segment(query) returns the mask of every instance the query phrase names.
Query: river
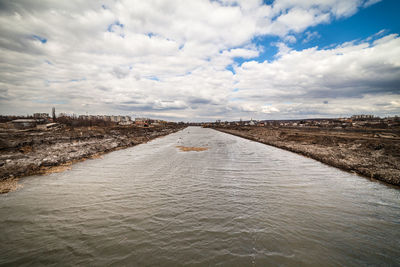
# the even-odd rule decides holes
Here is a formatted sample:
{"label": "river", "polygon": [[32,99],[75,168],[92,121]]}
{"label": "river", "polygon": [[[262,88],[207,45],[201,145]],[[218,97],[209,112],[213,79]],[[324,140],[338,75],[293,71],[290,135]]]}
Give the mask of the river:
{"label": "river", "polygon": [[[392,187],[327,166],[316,161],[293,153],[212,130],[195,127],[189,127],[181,131],[141,145],[107,154],[101,159],[89,160],[73,165],[71,170],[44,176],[33,176],[22,179],[23,189],[0,196],[0,265],[20,266],[45,265],[74,265],[89,266],[118,265],[139,266],[220,265],[224,266],[307,265],[327,266],[400,265],[400,190]],[[181,151],[176,146],[207,147],[205,151]]]}

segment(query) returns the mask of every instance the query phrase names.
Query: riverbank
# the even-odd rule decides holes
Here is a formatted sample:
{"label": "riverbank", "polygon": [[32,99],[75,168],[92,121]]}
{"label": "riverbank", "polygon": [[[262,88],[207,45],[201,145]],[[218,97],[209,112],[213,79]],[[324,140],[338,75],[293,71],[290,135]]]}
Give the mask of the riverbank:
{"label": "riverbank", "polygon": [[379,180],[391,184],[400,186],[400,138],[397,133],[381,135],[376,133],[344,131],[334,131],[316,129],[257,127],[247,126],[228,126],[226,127],[214,127],[216,130],[287,150],[312,158],[328,165],[361,175],[365,177]]}
{"label": "riverbank", "polygon": [[105,153],[147,142],[158,137],[167,135],[171,133],[176,132],[184,128],[184,125],[172,124],[168,125],[146,128],[131,126],[97,127],[81,127],[77,128],[69,127],[65,127],[49,131],[39,130],[26,130],[22,131],[10,130],[2,130],[0,133],[0,193],[6,193],[16,188],[16,179],[24,176],[49,173],[67,169],[73,163],[98,156]]}

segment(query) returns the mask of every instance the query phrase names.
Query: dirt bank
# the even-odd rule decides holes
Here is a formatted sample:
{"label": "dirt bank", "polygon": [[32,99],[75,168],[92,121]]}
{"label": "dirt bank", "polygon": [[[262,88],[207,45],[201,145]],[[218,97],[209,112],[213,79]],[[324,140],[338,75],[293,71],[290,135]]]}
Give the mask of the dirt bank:
{"label": "dirt bank", "polygon": [[78,128],[66,127],[52,131],[34,130],[17,131],[17,130],[2,129],[0,132],[0,182],[12,184],[9,179],[24,176],[52,172],[55,166],[65,166],[74,162],[84,159],[97,156],[100,154],[139,144],[144,143],[157,137],[166,135],[177,131],[185,127],[181,125],[172,124],[160,127],[142,128],[131,126],[105,127],[82,127]]}
{"label": "dirt bank", "polygon": [[393,185],[400,185],[400,134],[394,130],[391,134],[386,131],[381,135],[375,132],[337,131],[333,132],[328,130],[315,129],[285,128],[274,128],[243,126],[230,126],[222,128],[214,128],[217,130],[252,140],[298,153],[317,160],[326,164],[370,178],[380,180]]}

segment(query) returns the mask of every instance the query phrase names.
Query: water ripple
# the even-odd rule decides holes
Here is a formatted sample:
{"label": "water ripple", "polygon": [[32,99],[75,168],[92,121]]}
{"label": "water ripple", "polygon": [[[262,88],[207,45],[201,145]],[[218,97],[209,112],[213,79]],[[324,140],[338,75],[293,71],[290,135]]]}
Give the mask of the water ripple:
{"label": "water ripple", "polygon": [[[14,193],[0,196],[0,241],[1,251],[0,265],[135,265],[139,266],[184,265],[264,266],[269,265],[400,265],[398,254],[400,250],[400,195],[399,190],[329,167],[313,160],[295,154],[209,129],[190,127],[180,132],[131,148],[107,154],[103,159],[90,160],[74,165],[70,171],[44,176],[29,177],[23,180],[24,188]],[[176,145],[209,148],[205,151],[179,152]]]}

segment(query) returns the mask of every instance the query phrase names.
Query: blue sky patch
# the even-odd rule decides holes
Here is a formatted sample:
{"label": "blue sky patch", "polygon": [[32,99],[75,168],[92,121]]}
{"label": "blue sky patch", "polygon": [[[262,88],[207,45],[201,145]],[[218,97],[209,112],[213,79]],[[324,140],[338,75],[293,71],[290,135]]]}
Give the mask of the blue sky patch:
{"label": "blue sky patch", "polygon": [[86,80],[85,76],[84,78],[78,79],[72,79],[68,81],[70,82],[76,82],[85,81]]}
{"label": "blue sky patch", "polygon": [[229,100],[230,101],[234,102],[241,101],[243,100],[237,97],[230,97]]}
{"label": "blue sky patch", "polygon": [[156,81],[160,81],[158,77],[154,76],[149,76],[148,79],[151,80]]}
{"label": "blue sky patch", "polygon": [[[276,44],[283,41],[289,48],[299,51],[313,47],[317,47],[321,49],[331,48],[346,42],[355,41],[364,42],[368,39],[371,43],[385,34],[396,33],[400,33],[400,20],[398,19],[399,1],[395,0],[385,0],[365,8],[362,8],[355,14],[349,17],[333,21],[327,24],[320,24],[316,26],[307,28],[304,32],[291,34],[297,40],[294,42],[289,42],[278,36],[267,35],[254,37],[251,42],[257,46],[262,47],[258,58],[252,59],[263,63],[266,59],[270,62],[276,60],[276,56],[279,50]],[[244,62],[249,61],[242,58],[234,58],[235,63],[240,66]],[[274,1],[262,1],[266,4],[272,4]]]}
{"label": "blue sky patch", "polygon": [[[320,48],[328,47],[334,44],[338,45],[345,42],[349,42],[355,40],[363,40],[383,30],[387,30],[387,33],[400,33],[400,21],[398,18],[399,2],[395,0],[385,0],[367,8],[361,10],[351,17],[333,22],[329,24],[318,25],[318,26],[309,28],[308,30],[318,32],[320,38],[309,40],[311,41],[305,43],[301,42],[297,42],[294,46],[295,50],[305,49],[310,47],[317,46]],[[303,33],[301,40],[304,40],[305,37]]]}
{"label": "blue sky patch", "polygon": [[[259,56],[253,59],[254,60],[260,63],[266,61],[264,60],[272,61],[276,59],[276,55],[279,51],[279,50],[275,44],[281,41],[279,37],[275,36],[260,36],[255,38],[254,38],[252,42],[256,44],[258,46],[262,46],[262,50],[260,51]],[[247,60],[242,59],[238,59],[234,61],[236,62],[240,65]]]}
{"label": "blue sky patch", "polygon": [[43,37],[36,35],[31,36],[34,37],[32,38],[39,41],[43,44],[45,44],[47,41],[47,39]]}
{"label": "blue sky patch", "polygon": [[268,5],[272,5],[274,1],[275,0],[263,0],[263,4]]}
{"label": "blue sky patch", "polygon": [[[317,46],[321,49],[337,46],[343,43],[357,40],[364,41],[371,36],[380,32],[385,34],[394,33],[400,33],[400,20],[398,19],[399,1],[395,0],[385,0],[378,3],[358,11],[357,13],[350,17],[334,21],[328,24],[321,24],[314,27],[310,27],[301,34],[294,35],[298,40],[293,44],[287,43],[288,46],[296,50],[301,50]],[[310,34],[315,34],[312,38],[308,39]],[[375,38],[376,39],[382,36],[376,35]],[[265,57],[268,58],[268,52]]]}
{"label": "blue sky patch", "polygon": [[237,74],[236,73],[232,65],[228,65],[226,68],[226,70],[228,70],[232,72],[233,74]]}
{"label": "blue sky patch", "polygon": [[110,32],[115,32],[115,31],[114,27],[118,27],[122,29],[124,28],[124,24],[120,23],[118,20],[108,26],[107,31]]}

